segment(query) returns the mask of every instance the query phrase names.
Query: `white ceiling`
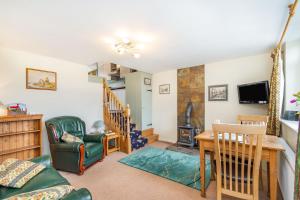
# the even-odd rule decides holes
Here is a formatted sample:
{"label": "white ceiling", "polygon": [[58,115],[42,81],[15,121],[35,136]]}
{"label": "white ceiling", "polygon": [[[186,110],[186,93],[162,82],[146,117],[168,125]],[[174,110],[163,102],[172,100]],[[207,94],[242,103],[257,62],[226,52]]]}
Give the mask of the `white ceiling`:
{"label": "white ceiling", "polygon": [[[0,0],[0,46],[8,47],[68,60],[86,65],[96,62],[112,62],[150,72],[155,72],[169,69],[206,63],[232,58],[269,52],[278,40],[286,20],[288,13],[287,6],[292,0],[192,0],[41,0]],[[124,30],[133,34],[142,33],[153,38],[152,42],[147,44],[140,59],[135,59],[129,55],[119,55],[114,53],[109,45],[104,42],[103,38],[113,36],[116,32]],[[293,29],[292,37],[300,36],[300,29],[298,25],[298,29]],[[296,13],[296,17],[299,23],[300,13]]]}

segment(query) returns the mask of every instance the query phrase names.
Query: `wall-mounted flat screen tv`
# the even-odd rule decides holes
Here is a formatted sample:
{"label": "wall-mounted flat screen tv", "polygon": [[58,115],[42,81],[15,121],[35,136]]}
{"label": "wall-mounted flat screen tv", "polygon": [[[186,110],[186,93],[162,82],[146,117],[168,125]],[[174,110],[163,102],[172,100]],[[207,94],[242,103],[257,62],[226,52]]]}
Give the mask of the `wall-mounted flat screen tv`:
{"label": "wall-mounted flat screen tv", "polygon": [[242,104],[268,104],[269,102],[269,86],[268,81],[261,81],[263,82],[250,83],[248,84],[238,85],[239,103]]}

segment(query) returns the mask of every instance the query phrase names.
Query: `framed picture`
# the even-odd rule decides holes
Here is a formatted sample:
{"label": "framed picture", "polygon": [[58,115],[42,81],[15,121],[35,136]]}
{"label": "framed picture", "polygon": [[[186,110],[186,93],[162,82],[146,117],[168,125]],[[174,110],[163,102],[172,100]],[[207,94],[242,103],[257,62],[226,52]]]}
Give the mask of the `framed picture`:
{"label": "framed picture", "polygon": [[144,78],[144,84],[147,85],[151,85],[151,79],[149,78]]}
{"label": "framed picture", "polygon": [[220,85],[208,86],[208,92],[209,96],[208,94],[209,101],[227,101],[228,99],[228,86],[227,84],[225,85]]}
{"label": "framed picture", "polygon": [[164,85],[159,85],[159,94],[170,94],[170,84],[162,84]]}
{"label": "framed picture", "polygon": [[47,71],[43,70],[34,69],[30,68],[26,68],[26,88],[28,89],[47,90],[51,90],[56,91],[57,89],[57,77],[56,72]]}

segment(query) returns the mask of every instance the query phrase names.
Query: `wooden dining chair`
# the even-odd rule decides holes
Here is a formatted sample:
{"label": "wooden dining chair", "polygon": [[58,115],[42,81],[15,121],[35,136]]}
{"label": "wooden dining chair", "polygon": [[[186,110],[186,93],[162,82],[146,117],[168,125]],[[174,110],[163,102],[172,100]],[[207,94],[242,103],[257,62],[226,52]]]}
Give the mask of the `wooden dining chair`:
{"label": "wooden dining chair", "polygon": [[259,199],[259,172],[262,150],[262,142],[263,136],[266,132],[266,126],[231,124],[212,124],[214,137],[217,178],[217,200],[221,200],[223,194],[242,199],[257,200]]}
{"label": "wooden dining chair", "polygon": [[[238,115],[237,118],[237,122],[238,124],[249,125],[260,125],[267,126],[267,124],[269,120],[269,116],[265,115]],[[261,162],[260,173],[260,181],[262,189],[264,190],[263,180],[262,176],[263,177],[262,163]],[[269,173],[268,169],[269,165],[267,162],[267,173]],[[269,185],[269,178],[268,181],[267,185]]]}
{"label": "wooden dining chair", "polygon": [[237,123],[247,125],[262,125],[266,126],[269,120],[269,117],[266,115],[238,115],[237,118]]}

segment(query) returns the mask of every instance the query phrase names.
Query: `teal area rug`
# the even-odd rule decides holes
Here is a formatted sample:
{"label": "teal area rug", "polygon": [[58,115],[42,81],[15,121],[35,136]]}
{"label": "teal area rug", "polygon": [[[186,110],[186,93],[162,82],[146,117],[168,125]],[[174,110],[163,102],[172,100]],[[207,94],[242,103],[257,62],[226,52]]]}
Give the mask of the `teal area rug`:
{"label": "teal area rug", "polygon": [[[200,181],[200,167],[199,156],[191,155],[152,147],[146,147],[120,160],[119,162],[135,168],[140,169],[145,171],[171,180],[196,189],[200,190],[201,186]],[[206,172],[205,187],[207,188],[210,182],[210,161],[206,159]]]}

